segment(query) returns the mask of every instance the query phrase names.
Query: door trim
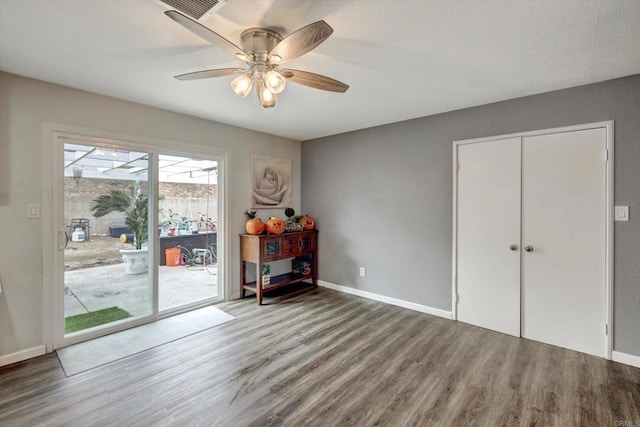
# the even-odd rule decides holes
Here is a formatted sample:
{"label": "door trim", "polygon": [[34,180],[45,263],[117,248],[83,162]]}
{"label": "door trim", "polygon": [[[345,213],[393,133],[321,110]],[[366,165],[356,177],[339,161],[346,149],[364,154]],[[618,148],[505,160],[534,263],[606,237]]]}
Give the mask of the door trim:
{"label": "door trim", "polygon": [[[43,239],[42,252],[43,288],[42,326],[43,330],[42,340],[48,353],[58,348],[124,329],[117,324],[97,332],[84,334],[80,337],[72,337],[65,339],[62,331],[63,299],[59,290],[62,273],[56,259],[58,236],[57,229],[62,211],[59,193],[54,194],[54,190],[61,188],[54,180],[61,180],[62,151],[59,145],[59,137],[67,136],[72,139],[79,140],[85,139],[89,142],[102,144],[106,146],[127,144],[131,148],[148,152],[154,158],[160,153],[176,153],[214,159],[218,161],[218,198],[219,220],[218,238],[221,243],[222,249],[218,255],[218,277],[223,300],[229,297],[230,283],[229,258],[227,252],[229,248],[228,234],[228,195],[225,188],[229,181],[228,176],[230,152],[224,149],[150,137],[122,134],[99,129],[87,128],[51,122],[44,122],[42,128],[42,158],[52,160],[42,162],[42,188],[41,231]],[[195,308],[190,306],[183,309],[160,315],[156,313],[127,323],[127,329]],[[148,242],[151,249],[158,237],[154,232],[154,242]],[[152,170],[152,175],[157,176],[157,170]],[[157,294],[151,297],[157,300]],[[157,192],[152,186],[150,190]],[[152,168],[157,163],[153,161]]]}
{"label": "door trim", "polygon": [[602,329],[607,328],[606,347],[607,359],[611,359],[613,347],[614,323],[613,313],[614,249],[614,167],[614,120],[605,121],[525,132],[453,141],[453,161],[452,165],[453,187],[452,248],[452,311],[453,320],[458,320],[457,303],[457,224],[458,216],[457,207],[458,197],[457,190],[458,184],[457,180],[458,170],[458,147],[462,145],[479,143],[512,138],[519,138],[600,128],[604,128],[606,132],[607,159],[606,164],[606,201],[605,228],[606,232],[605,241],[605,323]]}

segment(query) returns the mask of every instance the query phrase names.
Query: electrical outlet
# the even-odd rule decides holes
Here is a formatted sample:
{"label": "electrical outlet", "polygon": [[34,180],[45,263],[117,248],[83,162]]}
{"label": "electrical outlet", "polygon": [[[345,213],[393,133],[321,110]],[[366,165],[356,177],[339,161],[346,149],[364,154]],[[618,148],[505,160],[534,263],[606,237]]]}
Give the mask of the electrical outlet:
{"label": "electrical outlet", "polygon": [[360,276],[363,276],[364,278],[365,274],[365,269],[364,267],[360,267],[359,272]]}
{"label": "electrical outlet", "polygon": [[615,206],[615,211],[614,220],[617,221],[629,221],[629,207],[627,206]]}

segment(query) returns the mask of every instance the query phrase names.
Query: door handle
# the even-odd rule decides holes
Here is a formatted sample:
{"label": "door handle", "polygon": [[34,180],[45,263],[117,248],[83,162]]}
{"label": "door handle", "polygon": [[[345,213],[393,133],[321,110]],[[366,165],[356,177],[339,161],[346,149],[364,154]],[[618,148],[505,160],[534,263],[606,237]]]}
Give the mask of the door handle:
{"label": "door handle", "polygon": [[518,245],[516,244],[511,244],[509,247],[510,250],[513,251],[517,251],[518,249]]}
{"label": "door handle", "polygon": [[62,251],[63,250],[65,249],[68,243],[68,236],[65,230],[59,230],[58,233],[58,250]]}
{"label": "door handle", "polygon": [[528,246],[525,246],[524,250],[527,252],[532,252],[534,251],[534,247],[530,245],[526,245]]}

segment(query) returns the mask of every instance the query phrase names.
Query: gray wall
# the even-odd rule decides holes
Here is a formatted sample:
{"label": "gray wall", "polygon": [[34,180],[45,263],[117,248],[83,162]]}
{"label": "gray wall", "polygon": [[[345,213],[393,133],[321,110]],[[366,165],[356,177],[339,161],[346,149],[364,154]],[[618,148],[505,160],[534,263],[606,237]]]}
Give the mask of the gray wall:
{"label": "gray wall", "polygon": [[[302,147],[302,211],[315,215],[320,230],[319,255],[321,280],[401,299],[445,310],[451,310],[452,224],[452,141],[609,120],[615,120],[615,204],[630,206],[630,222],[615,222],[614,350],[640,357],[640,199],[640,74],[629,77],[481,106],[364,130],[303,142]],[[358,277],[359,266],[366,266],[367,276]]]}

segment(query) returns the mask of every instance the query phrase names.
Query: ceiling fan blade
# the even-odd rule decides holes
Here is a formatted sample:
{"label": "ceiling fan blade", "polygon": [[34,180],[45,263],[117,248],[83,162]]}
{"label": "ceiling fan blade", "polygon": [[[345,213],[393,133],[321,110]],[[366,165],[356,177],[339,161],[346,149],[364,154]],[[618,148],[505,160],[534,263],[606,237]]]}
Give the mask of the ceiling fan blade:
{"label": "ceiling fan blade", "polygon": [[242,49],[222,36],[192,19],[174,10],[165,11],[166,15],[190,31],[216,46],[230,53],[243,60],[251,61],[250,59]]}
{"label": "ceiling fan blade", "polygon": [[270,61],[276,64],[281,64],[290,61],[307,53],[319,45],[333,33],[333,29],[325,21],[320,20],[299,29],[287,36],[274,47],[269,54]]}
{"label": "ceiling fan blade", "polygon": [[343,93],[350,87],[346,84],[331,78],[321,75],[309,72],[290,69],[279,70],[282,75],[293,82],[318,89],[323,90]]}
{"label": "ceiling fan blade", "polygon": [[181,80],[191,80],[211,78],[227,76],[247,71],[242,68],[224,68],[222,69],[213,69],[187,73],[175,76],[176,79]]}

